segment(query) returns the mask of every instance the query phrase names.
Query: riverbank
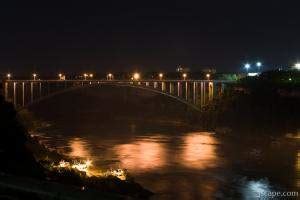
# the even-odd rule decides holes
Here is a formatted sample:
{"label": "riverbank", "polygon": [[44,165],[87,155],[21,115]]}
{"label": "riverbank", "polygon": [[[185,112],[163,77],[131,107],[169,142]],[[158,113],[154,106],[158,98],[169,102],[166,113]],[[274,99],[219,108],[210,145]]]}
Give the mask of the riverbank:
{"label": "riverbank", "polygon": [[298,83],[281,82],[271,79],[269,74],[262,74],[260,77],[243,79],[236,83],[229,86],[226,92],[221,99],[216,100],[203,110],[198,120],[204,127],[215,130],[226,130],[227,133],[229,128],[234,132],[243,132],[243,134],[253,135],[258,132],[261,134],[268,134],[272,133],[273,136],[282,135],[282,133],[297,132],[297,126],[299,129],[300,115],[300,96],[295,94],[300,93],[300,87]]}
{"label": "riverbank", "polygon": [[[0,159],[4,161],[0,167],[0,171],[6,179],[11,181],[8,188],[0,186],[2,191],[9,197],[15,197],[25,191],[18,186],[19,182],[15,180],[24,176],[24,186],[27,179],[34,179],[37,185],[41,184],[44,185],[55,183],[59,183],[66,186],[71,186],[79,188],[83,191],[91,190],[99,192],[97,196],[101,196],[101,193],[106,193],[117,194],[124,197],[137,198],[147,198],[153,194],[135,182],[132,177],[128,176],[125,172],[120,169],[102,172],[98,174],[88,174],[89,167],[93,164],[89,161],[73,160],[67,156],[61,155],[54,151],[50,151],[42,145],[35,138],[30,136],[22,124],[12,104],[5,102],[3,97],[0,95],[0,117],[1,123],[0,127],[1,131]],[[35,127],[38,124],[30,124]],[[16,187],[10,187],[14,185]]]}

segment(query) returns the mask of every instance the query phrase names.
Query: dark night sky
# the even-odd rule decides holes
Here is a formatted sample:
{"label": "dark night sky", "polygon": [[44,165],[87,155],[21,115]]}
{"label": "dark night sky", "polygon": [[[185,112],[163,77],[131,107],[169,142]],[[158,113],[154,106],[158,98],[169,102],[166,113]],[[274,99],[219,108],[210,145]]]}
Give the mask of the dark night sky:
{"label": "dark night sky", "polygon": [[194,70],[198,70],[204,67],[213,66],[219,71],[238,70],[243,62],[261,60],[268,67],[293,64],[300,56],[300,14],[298,5],[288,4],[283,1],[273,1],[262,3],[257,3],[242,1],[238,3],[227,1],[212,1],[208,4],[201,1],[141,1],[131,1],[111,1],[92,3],[86,1],[67,3],[58,3],[41,1],[37,4],[30,4],[25,0],[23,4],[1,3],[0,14],[1,25],[0,29],[0,72],[30,73],[34,70],[38,72],[53,73],[59,71],[81,72],[85,70],[100,71],[123,71],[135,69],[146,70],[175,70],[176,64],[182,64]]}

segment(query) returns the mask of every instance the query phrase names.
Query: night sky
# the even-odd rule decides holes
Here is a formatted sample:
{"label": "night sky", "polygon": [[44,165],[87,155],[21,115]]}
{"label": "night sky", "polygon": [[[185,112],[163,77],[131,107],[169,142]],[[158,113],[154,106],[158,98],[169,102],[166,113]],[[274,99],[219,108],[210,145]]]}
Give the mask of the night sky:
{"label": "night sky", "polygon": [[26,1],[22,3],[1,3],[0,14],[1,25],[0,29],[0,72],[27,73],[34,71],[44,73],[93,71],[127,71],[136,69],[149,71],[154,70],[175,71],[176,65],[181,64],[190,68],[194,71],[198,71],[204,68],[213,67],[220,71],[238,71],[243,63],[260,61],[264,63],[265,68],[290,65],[300,59],[300,14],[298,5],[288,4],[283,1],[271,1],[264,3],[257,3],[241,1],[237,3],[226,1],[212,1],[208,4],[201,1],[141,1],[111,1],[92,3],[86,1],[65,3],[57,3],[50,1],[39,1],[39,4],[31,4]]}

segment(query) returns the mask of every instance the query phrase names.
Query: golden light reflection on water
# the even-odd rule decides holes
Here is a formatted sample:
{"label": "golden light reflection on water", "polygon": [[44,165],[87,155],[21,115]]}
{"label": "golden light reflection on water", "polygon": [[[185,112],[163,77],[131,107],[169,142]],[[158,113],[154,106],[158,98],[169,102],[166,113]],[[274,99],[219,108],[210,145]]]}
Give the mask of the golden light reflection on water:
{"label": "golden light reflection on water", "polygon": [[127,169],[130,171],[137,171],[149,169],[153,169],[157,168],[162,167],[166,164],[166,149],[165,145],[157,142],[158,141],[152,141],[143,140],[139,141],[135,141],[131,143],[127,144],[122,144],[114,146],[114,150],[118,156],[119,159],[121,163],[122,167]]}
{"label": "golden light reflection on water", "polygon": [[89,149],[87,147],[87,142],[80,138],[74,138],[69,141],[70,151],[68,155],[72,157],[75,157],[89,159],[91,157],[91,153]]}
{"label": "golden light reflection on water", "polygon": [[300,188],[300,151],[297,152],[296,163],[296,184],[297,188]]}
{"label": "golden light reflection on water", "polygon": [[203,169],[213,167],[217,164],[216,144],[218,144],[214,136],[209,133],[198,132],[185,135],[177,139],[177,143],[173,143],[172,138],[163,137],[163,143],[162,141],[162,137],[156,136],[151,137],[151,139],[139,139],[126,144],[119,144],[114,147],[114,151],[120,161],[122,167],[127,169],[130,171],[148,171],[166,167],[168,164],[176,162],[179,166],[196,169]]}
{"label": "golden light reflection on water", "polygon": [[184,142],[182,152],[180,157],[182,161],[181,164],[188,168],[203,169],[208,168],[215,167],[216,163],[217,163],[216,144],[218,144],[215,137],[208,133],[192,133],[183,137]]}
{"label": "golden light reflection on water", "polygon": [[[131,139],[126,143],[120,144],[116,140],[111,149],[107,149],[106,152],[101,152],[112,158],[114,155],[117,159],[119,164],[117,166],[113,162],[111,166],[106,166],[107,167],[120,167],[127,170],[131,173],[135,173],[165,169],[175,164],[179,167],[201,170],[214,167],[219,163],[216,151],[218,141],[211,133],[201,132],[195,132],[191,133],[188,133],[179,137],[155,135],[144,137],[139,137]],[[80,158],[86,160],[90,159],[95,162],[99,161],[99,157],[95,155],[93,149],[89,149],[88,141],[81,138],[73,138],[68,141],[70,149],[68,155],[74,158]],[[92,168],[101,168],[105,166],[98,166],[96,165]]]}

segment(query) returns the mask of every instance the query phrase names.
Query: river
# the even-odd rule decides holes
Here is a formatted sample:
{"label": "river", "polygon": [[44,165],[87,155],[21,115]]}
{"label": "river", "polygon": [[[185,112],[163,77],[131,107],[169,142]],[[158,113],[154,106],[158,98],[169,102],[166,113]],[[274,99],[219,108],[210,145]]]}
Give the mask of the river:
{"label": "river", "polygon": [[[235,137],[192,128],[179,123],[160,122],[148,120],[103,120],[95,110],[75,114],[71,112],[69,114],[57,115],[58,111],[48,108],[48,112],[39,112],[33,109],[41,118],[46,119],[50,126],[42,128],[36,133],[42,142],[47,146],[69,156],[92,160],[93,167],[103,170],[111,168],[126,168],[138,183],[156,194],[151,199],[206,199],[227,198],[231,197],[235,199],[258,199],[258,194],[266,194],[273,191],[300,191],[300,154],[299,137],[285,137],[286,133],[281,137],[275,137],[271,139],[267,137]],[[235,135],[243,135],[243,133],[235,133]]]}

